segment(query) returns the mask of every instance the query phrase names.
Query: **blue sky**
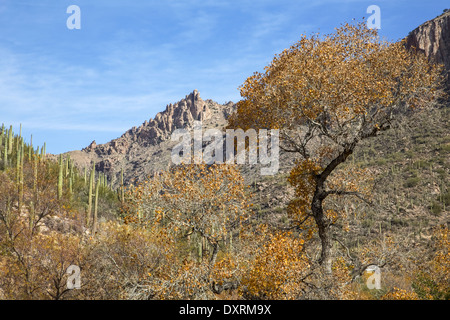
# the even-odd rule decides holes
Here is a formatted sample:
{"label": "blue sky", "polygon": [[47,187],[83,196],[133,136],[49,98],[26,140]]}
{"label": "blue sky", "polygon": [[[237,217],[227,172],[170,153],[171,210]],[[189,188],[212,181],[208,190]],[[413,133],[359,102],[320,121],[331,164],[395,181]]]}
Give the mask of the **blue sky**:
{"label": "blue sky", "polygon": [[[124,131],[153,117],[169,103],[177,101],[197,88],[203,99],[212,99],[220,103],[240,100],[238,88],[254,71],[262,71],[275,55],[296,42],[302,33],[328,33],[344,22],[369,16],[366,10],[369,5],[378,5],[381,10],[381,35],[391,40],[401,39],[420,24],[437,16],[446,8],[450,8],[449,0],[391,0],[381,1],[349,0],[238,0],[234,1],[204,0],[127,0],[0,0],[0,123],[11,124],[17,129],[22,122],[24,137],[28,142],[32,133],[34,146],[46,143],[48,153],[59,153],[83,148],[93,140],[103,143],[120,136]],[[81,10],[81,30],[69,30],[65,24],[70,15],[66,11],[70,5],[78,5]]]}

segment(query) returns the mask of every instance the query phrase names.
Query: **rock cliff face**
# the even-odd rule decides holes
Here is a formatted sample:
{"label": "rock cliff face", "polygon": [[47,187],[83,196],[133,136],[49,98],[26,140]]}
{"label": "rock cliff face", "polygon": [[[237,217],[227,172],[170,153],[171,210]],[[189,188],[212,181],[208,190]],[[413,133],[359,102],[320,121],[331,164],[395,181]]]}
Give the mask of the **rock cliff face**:
{"label": "rock cliff face", "polygon": [[[450,10],[435,18],[424,23],[412,31],[410,33],[406,39],[406,44],[408,48],[413,47],[425,53],[426,56],[438,63],[443,63],[448,73],[450,70]],[[447,83],[450,89],[450,78],[448,78]]]}
{"label": "rock cliff face", "polygon": [[160,170],[166,169],[170,164],[171,149],[174,143],[170,141],[171,133],[178,128],[193,128],[194,121],[202,121],[204,128],[215,128],[222,129],[226,123],[226,119],[235,107],[231,101],[223,106],[211,100],[203,100],[198,91],[195,90],[177,103],[167,105],[164,111],[157,113],[155,117],[146,121],[138,127],[134,127],[127,131],[120,137],[104,144],[98,144],[94,141],[88,146],[80,151],[73,151],[69,153],[79,167],[88,167],[95,160],[96,169],[107,174],[112,182],[117,184],[120,171],[124,170],[125,182],[132,183]]}
{"label": "rock cliff face", "polygon": [[115,153],[126,154],[135,141],[142,147],[153,145],[154,146],[170,138],[170,134],[177,128],[190,128],[196,120],[202,121],[209,120],[212,114],[207,104],[200,96],[196,89],[193,92],[177,103],[167,105],[165,111],[157,113],[154,119],[146,120],[141,126],[132,128],[123,134],[121,137],[103,145],[97,145],[94,141],[86,148],[82,151],[89,152],[95,151],[98,155],[110,155]]}

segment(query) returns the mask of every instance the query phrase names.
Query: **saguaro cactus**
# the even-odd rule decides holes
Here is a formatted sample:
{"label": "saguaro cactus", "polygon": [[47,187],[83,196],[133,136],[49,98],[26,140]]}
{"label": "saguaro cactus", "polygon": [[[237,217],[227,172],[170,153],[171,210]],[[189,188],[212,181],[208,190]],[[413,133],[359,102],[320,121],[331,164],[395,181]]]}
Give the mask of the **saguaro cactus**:
{"label": "saguaro cactus", "polygon": [[38,174],[38,165],[39,157],[36,153],[34,156],[34,172],[33,189],[34,192],[36,198],[37,196],[37,192]]}
{"label": "saguaro cactus", "polygon": [[13,139],[13,129],[11,124],[9,131],[8,129],[8,155],[11,155],[12,151]]}
{"label": "saguaro cactus", "polygon": [[59,167],[58,184],[58,199],[60,199],[62,198],[63,188],[63,164],[62,155],[60,155],[59,158]]}
{"label": "saguaro cactus", "polygon": [[73,177],[71,176],[69,176],[69,193],[72,200],[73,188]]}
{"label": "saguaro cactus", "polygon": [[33,139],[32,134],[30,140],[30,145],[28,147],[28,160],[31,161],[32,157],[31,157],[32,155],[33,149],[34,151],[33,146]]}
{"label": "saguaro cactus", "polygon": [[16,150],[17,148],[16,155],[16,180],[17,184],[19,184],[20,178],[20,170],[21,156],[21,152],[19,148],[20,145],[18,140],[16,143]]}
{"label": "saguaro cactus", "polygon": [[4,128],[4,124],[2,124],[2,127],[0,133],[0,150],[3,144],[3,138]]}
{"label": "saguaro cactus", "polygon": [[18,159],[17,158],[18,164],[18,178],[19,198],[19,212],[21,209],[23,204],[24,190],[24,178],[23,169],[24,149],[24,144],[22,139],[21,142],[19,146]]}
{"label": "saguaro cactus", "polygon": [[95,189],[95,198],[94,209],[93,224],[92,233],[95,234],[97,230],[98,211],[98,203],[99,193],[100,181],[97,181]]}
{"label": "saguaro cactus", "polygon": [[121,174],[120,191],[120,200],[123,204],[124,200],[124,184],[123,167],[121,170]]}
{"label": "saguaro cactus", "polygon": [[64,174],[66,178],[69,176],[69,167],[70,159],[70,155],[67,155],[64,166]]}
{"label": "saguaro cactus", "polygon": [[5,138],[5,144],[3,156],[4,167],[6,168],[8,164],[8,148],[9,144],[8,143],[8,139]]}
{"label": "saguaro cactus", "polygon": [[95,163],[94,161],[93,167],[91,171],[90,176],[88,197],[88,210],[86,220],[87,227],[90,223],[90,219],[92,212],[92,202],[93,190],[93,186],[95,178]]}

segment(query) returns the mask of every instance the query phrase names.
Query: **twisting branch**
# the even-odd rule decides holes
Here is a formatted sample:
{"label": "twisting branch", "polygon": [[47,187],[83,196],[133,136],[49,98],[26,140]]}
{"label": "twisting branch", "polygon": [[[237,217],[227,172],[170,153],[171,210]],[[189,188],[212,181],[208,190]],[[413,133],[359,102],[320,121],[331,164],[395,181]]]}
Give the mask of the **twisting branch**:
{"label": "twisting branch", "polygon": [[343,195],[347,195],[356,196],[356,197],[370,205],[373,205],[373,202],[365,198],[361,193],[354,191],[336,190],[327,190],[329,191],[325,191],[326,196],[330,195],[332,194],[341,196]]}

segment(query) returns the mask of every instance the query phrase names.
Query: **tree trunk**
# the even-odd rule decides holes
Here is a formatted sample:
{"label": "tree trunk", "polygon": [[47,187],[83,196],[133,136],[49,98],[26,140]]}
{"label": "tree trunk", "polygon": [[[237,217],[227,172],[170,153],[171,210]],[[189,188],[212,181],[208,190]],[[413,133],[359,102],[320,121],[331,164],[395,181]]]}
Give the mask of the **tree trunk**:
{"label": "tree trunk", "polygon": [[317,187],[314,195],[311,209],[318,229],[319,236],[321,240],[321,254],[319,262],[323,267],[326,273],[331,273],[331,241],[330,228],[328,220],[325,216],[323,212],[323,208],[322,204],[324,196],[323,187]]}
{"label": "tree trunk", "polygon": [[319,262],[323,267],[326,273],[331,274],[332,269],[331,248],[331,241],[330,230],[329,226],[323,225],[318,228],[319,230],[319,236],[321,240],[321,254]]}
{"label": "tree trunk", "polygon": [[337,157],[332,160],[322,172],[321,174],[315,176],[316,188],[313,197],[311,207],[312,213],[319,231],[319,236],[321,240],[321,256],[319,262],[323,267],[325,272],[329,274],[331,273],[332,260],[331,259],[331,246],[332,244],[330,230],[330,222],[323,212],[323,202],[328,195],[328,194],[325,188],[325,183],[329,175],[335,170],[337,166],[345,161],[349,155],[351,155],[356,144],[356,142],[347,146]]}

